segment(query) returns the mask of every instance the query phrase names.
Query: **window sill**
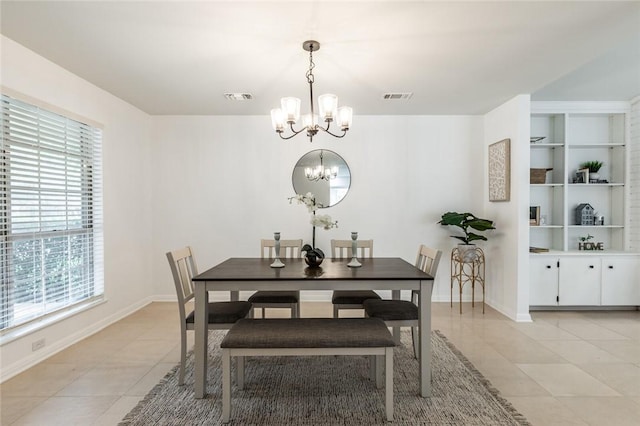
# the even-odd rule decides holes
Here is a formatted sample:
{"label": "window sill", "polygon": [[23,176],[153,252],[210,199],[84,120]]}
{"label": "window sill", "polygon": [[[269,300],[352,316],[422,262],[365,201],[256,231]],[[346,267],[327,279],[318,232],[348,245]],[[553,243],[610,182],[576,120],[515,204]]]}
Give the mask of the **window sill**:
{"label": "window sill", "polygon": [[48,315],[42,318],[3,332],[0,335],[0,346],[3,346],[7,344],[50,326],[56,323],[60,322],[78,314],[93,308],[107,302],[103,295],[99,297],[84,303],[79,304],[56,313]]}

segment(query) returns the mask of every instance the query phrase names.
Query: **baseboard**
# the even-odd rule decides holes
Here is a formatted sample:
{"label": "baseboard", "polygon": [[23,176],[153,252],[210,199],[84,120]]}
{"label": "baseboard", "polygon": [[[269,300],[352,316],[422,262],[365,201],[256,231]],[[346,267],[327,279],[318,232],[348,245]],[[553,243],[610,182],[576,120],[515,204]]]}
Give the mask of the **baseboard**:
{"label": "baseboard", "polygon": [[147,297],[122,309],[115,313],[105,318],[71,334],[64,338],[53,343],[34,353],[27,355],[17,362],[2,369],[0,376],[0,384],[11,378],[19,374],[74,344],[98,332],[121,319],[131,314],[154,301],[154,297]]}

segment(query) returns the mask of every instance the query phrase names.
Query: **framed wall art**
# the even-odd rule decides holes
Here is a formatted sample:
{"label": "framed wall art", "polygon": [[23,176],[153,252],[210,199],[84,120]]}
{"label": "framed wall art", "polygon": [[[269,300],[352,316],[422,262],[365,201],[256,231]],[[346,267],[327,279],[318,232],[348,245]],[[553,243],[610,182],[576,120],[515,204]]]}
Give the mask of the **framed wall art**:
{"label": "framed wall art", "polygon": [[504,139],[489,145],[488,151],[488,173],[489,195],[489,201],[510,201],[510,139]]}

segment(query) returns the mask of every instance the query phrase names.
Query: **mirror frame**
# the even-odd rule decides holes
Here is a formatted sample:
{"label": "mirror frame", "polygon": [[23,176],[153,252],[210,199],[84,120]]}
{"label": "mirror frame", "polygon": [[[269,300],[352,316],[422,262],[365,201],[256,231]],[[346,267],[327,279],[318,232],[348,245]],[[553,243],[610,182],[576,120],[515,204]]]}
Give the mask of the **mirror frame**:
{"label": "mirror frame", "polygon": [[[331,167],[331,163],[327,164],[327,153],[334,157],[333,160],[339,168],[338,177],[335,179],[344,179],[348,178],[348,182],[344,185],[336,188],[338,189],[347,187],[346,188],[343,195],[333,204],[329,201],[328,205],[324,205],[318,208],[327,208],[332,207],[340,203],[347,195],[350,189],[351,183],[351,171],[346,161],[340,155],[333,151],[325,149],[318,149],[307,152],[297,160],[292,172],[292,184],[295,194],[303,194],[310,192],[317,196],[318,194],[309,188],[301,189],[299,192],[296,186],[296,179],[297,175],[296,170],[300,168],[304,171],[304,167],[308,167],[304,163],[305,160],[314,156],[319,160],[320,153],[323,153],[325,167]],[[331,189],[330,183],[334,180],[328,181],[312,182],[305,179],[304,183],[310,185],[315,185],[324,183],[329,186],[327,189],[330,193]],[[344,176],[345,170],[348,176]],[[302,178],[306,179],[303,174]],[[330,194],[328,196],[330,200]]]}

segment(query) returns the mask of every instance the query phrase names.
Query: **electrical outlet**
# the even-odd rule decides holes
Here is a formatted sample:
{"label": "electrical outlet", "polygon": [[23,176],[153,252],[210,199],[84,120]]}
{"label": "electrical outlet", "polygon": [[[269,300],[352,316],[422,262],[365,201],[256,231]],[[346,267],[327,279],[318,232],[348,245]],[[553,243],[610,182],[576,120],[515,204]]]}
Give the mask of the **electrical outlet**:
{"label": "electrical outlet", "polygon": [[38,340],[37,340],[32,343],[32,351],[36,351],[43,348],[45,345],[45,339],[43,338]]}

